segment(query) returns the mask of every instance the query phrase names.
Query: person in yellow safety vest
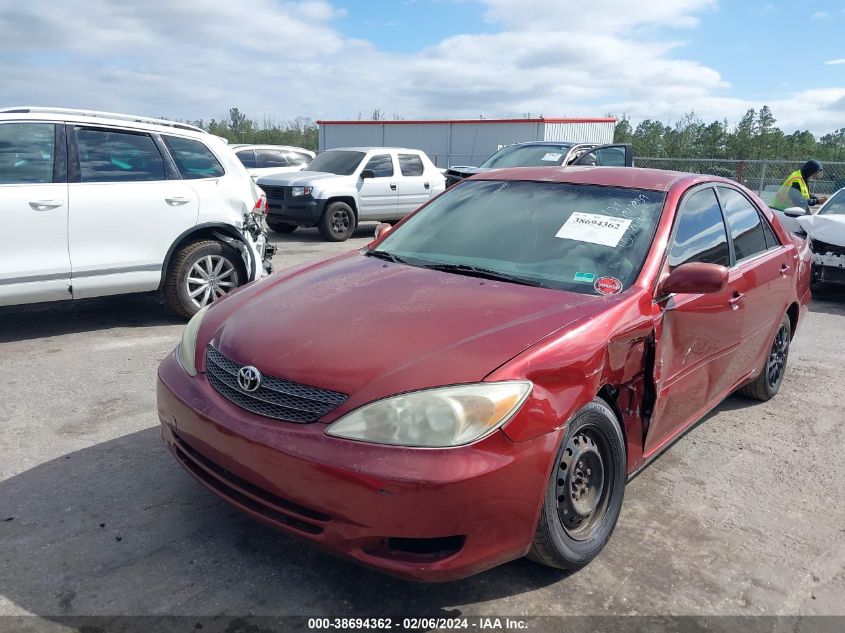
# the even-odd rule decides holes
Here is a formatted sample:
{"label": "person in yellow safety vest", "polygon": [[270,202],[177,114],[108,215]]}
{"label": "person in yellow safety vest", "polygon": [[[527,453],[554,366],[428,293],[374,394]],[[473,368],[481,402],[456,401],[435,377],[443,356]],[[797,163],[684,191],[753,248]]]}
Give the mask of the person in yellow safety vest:
{"label": "person in yellow safety vest", "polygon": [[809,207],[823,202],[826,198],[820,198],[810,194],[807,181],[817,178],[821,174],[823,167],[818,161],[808,160],[801,168],[789,175],[777,193],[771,206],[776,209],[783,210],[793,207],[801,207],[808,211]]}

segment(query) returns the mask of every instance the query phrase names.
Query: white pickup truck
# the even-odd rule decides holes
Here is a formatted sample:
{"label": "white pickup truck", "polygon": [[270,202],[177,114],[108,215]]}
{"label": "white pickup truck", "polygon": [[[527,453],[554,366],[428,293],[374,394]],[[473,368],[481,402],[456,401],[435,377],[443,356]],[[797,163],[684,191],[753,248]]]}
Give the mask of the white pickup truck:
{"label": "white pickup truck", "polygon": [[377,147],[357,147],[329,150],[317,156],[304,171],[262,177],[257,180],[258,185],[266,194],[268,201],[267,226],[276,232],[290,233],[300,226],[317,226],[324,239],[337,242],[346,240],[352,235],[358,223],[365,221],[399,221],[445,189],[445,177],[422,151],[410,149]]}

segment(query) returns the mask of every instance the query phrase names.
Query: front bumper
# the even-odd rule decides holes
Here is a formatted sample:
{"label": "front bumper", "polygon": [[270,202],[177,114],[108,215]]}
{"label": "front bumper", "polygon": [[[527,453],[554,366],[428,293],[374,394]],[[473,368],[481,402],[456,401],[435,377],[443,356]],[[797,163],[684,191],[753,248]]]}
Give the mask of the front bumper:
{"label": "front bumper", "polygon": [[312,198],[310,196],[290,197],[289,190],[281,193],[269,188],[267,192],[268,202],[268,217],[274,220],[283,221],[302,226],[315,226],[322,216],[326,201]]}
{"label": "front bumper", "polygon": [[210,490],[262,522],[368,566],[408,579],[424,581],[446,581],[462,578],[525,555],[532,541],[558,437],[554,432],[523,443],[513,443],[500,431],[473,445],[450,449],[417,449],[381,446],[326,436],[324,423],[298,424],[279,422],[248,413],[222,398],[208,383],[203,373],[190,378],[171,354],[161,363],[157,388],[158,410],[164,442],[183,467]]}

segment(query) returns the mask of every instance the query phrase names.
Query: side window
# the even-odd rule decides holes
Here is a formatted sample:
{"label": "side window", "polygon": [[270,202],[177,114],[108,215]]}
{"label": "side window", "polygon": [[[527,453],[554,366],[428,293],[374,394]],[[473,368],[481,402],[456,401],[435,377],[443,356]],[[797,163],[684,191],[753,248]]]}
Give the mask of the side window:
{"label": "side window", "polygon": [[188,179],[214,178],[222,176],[225,172],[222,166],[212,152],[201,142],[196,140],[172,136],[163,136],[164,141],[170,151],[183,178]]}
{"label": "side window", "polygon": [[714,190],[709,188],[694,193],[683,201],[677,220],[677,229],[669,253],[670,270],[686,263],[696,262],[713,263],[730,267],[730,256],[725,226],[719,204]]}
{"label": "side window", "polygon": [[737,191],[724,187],[719,187],[719,193],[734,245],[736,260],[738,262],[767,250],[766,240],[759,212],[751,202]]}
{"label": "side window", "polygon": [[261,168],[289,167],[289,163],[287,159],[281,151],[277,150],[261,149],[257,149],[256,153],[258,157],[258,163]]}
{"label": "side window", "polygon": [[312,160],[311,156],[298,152],[288,151],[284,153],[291,165],[304,165],[308,163]]}
{"label": "side window", "polygon": [[766,219],[762,220],[763,231],[765,235],[767,249],[775,248],[776,247],[781,246],[780,242],[775,235],[773,230]]}
{"label": "side window", "polygon": [[163,159],[151,136],[144,133],[77,127],[76,133],[79,155],[81,183],[103,182],[155,181],[166,179]]}
{"label": "side window", "polygon": [[253,150],[243,150],[236,153],[236,155],[242,164],[247,168],[257,168],[257,163],[254,152]]}
{"label": "side window", "polygon": [[55,125],[43,123],[0,123],[0,184],[53,183]]}
{"label": "side window", "polygon": [[422,176],[424,169],[423,163],[419,155],[411,154],[399,154],[398,157],[401,172],[403,176]]}
{"label": "side window", "polygon": [[369,169],[374,171],[376,177],[390,177],[394,175],[394,171],[392,159],[391,155],[378,155],[370,158],[370,159],[364,169]]}

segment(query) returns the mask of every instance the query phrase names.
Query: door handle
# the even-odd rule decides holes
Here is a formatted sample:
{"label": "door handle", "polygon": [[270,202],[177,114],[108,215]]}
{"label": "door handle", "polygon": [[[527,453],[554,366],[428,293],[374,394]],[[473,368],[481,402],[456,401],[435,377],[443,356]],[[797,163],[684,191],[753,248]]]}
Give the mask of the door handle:
{"label": "door handle", "polygon": [[425,182],[424,184],[424,188],[427,189],[431,188],[430,187],[430,183],[429,182]]}
{"label": "door handle", "polygon": [[737,310],[741,306],[746,294],[735,292],[731,299],[729,301],[730,306],[732,310]]}
{"label": "door handle", "polygon": [[779,272],[780,272],[781,275],[786,276],[789,272],[791,270],[791,266],[787,264],[783,264],[780,268]]}
{"label": "door handle", "polygon": [[164,198],[168,205],[173,206],[180,206],[188,203],[190,199],[180,196],[175,197]]}
{"label": "door handle", "polygon": [[63,205],[63,201],[55,200],[37,200],[29,202],[29,206],[34,210],[39,211],[44,211],[54,209],[59,207]]}
{"label": "door handle", "polygon": [[394,191],[398,188],[397,187],[396,183],[390,183],[390,189]]}

